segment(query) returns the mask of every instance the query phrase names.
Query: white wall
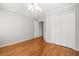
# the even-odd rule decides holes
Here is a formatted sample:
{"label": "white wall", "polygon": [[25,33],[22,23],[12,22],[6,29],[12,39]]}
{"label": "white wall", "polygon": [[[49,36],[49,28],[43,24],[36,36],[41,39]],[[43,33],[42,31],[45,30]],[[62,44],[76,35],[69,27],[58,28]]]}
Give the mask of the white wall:
{"label": "white wall", "polygon": [[34,37],[39,37],[39,22],[35,20],[34,23]]}
{"label": "white wall", "polygon": [[34,24],[33,19],[28,18],[24,16],[22,16],[16,13],[10,12],[6,10],[0,9],[0,47],[5,45],[8,44],[16,42],[23,40],[25,40],[32,39],[34,35]]}
{"label": "white wall", "polygon": [[62,10],[55,13],[47,16],[47,18],[45,22],[45,29],[44,38],[46,41],[47,42],[57,44],[64,46],[69,47],[74,49],[75,47],[75,13],[73,8],[71,9],[66,9],[68,10],[65,9],[64,11]]}
{"label": "white wall", "polygon": [[78,51],[79,49],[79,3],[76,7],[75,12],[75,47]]}

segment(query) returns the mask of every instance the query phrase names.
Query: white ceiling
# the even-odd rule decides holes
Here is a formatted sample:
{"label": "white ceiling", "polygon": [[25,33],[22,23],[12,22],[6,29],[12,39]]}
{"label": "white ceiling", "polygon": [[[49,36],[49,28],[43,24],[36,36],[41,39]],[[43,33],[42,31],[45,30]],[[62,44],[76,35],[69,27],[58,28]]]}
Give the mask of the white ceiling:
{"label": "white ceiling", "polygon": [[[41,14],[42,14],[43,17],[45,15],[45,13],[49,15],[50,14],[59,10],[63,9],[63,8],[67,8],[69,7],[75,5],[74,3],[39,3],[39,4],[37,4],[43,10],[43,13],[40,13],[38,12],[38,15],[41,16]],[[31,15],[31,12],[29,12],[29,10],[27,10],[27,5],[28,5],[28,3],[0,3],[0,8],[3,8],[12,12],[15,12],[27,16]],[[33,14],[32,16],[34,16]],[[44,12],[46,12],[44,13]],[[35,16],[37,15],[37,14]]]}
{"label": "white ceiling", "polygon": [[45,4],[38,4],[40,8],[42,8],[47,14],[51,14],[51,11],[52,13],[65,8],[69,8],[68,7],[76,5],[75,3],[49,3]]}

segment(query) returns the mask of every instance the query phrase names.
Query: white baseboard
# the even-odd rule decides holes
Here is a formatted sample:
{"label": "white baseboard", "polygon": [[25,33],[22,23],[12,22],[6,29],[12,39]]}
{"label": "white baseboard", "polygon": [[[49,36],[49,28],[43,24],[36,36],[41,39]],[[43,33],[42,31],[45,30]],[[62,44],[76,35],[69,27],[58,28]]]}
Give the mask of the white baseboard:
{"label": "white baseboard", "polygon": [[[39,38],[37,37],[32,37],[34,38],[25,39],[15,42],[3,45],[0,46],[0,48],[12,45],[22,42],[34,39],[35,38]],[[40,36],[39,35],[39,37],[40,37]]]}
{"label": "white baseboard", "polygon": [[3,45],[0,46],[0,48],[12,45],[25,41],[27,41],[33,39],[33,38],[29,39],[25,39],[15,42]]}
{"label": "white baseboard", "polygon": [[[33,38],[31,38],[27,40],[27,39],[22,40],[15,42],[3,45],[0,46],[0,48],[5,47],[11,45],[12,45],[25,41],[31,40],[35,38],[37,38],[39,37],[35,37]],[[74,50],[75,50],[79,51],[79,49],[74,48]],[[47,43],[49,43],[48,41]],[[58,43],[57,45],[59,45]],[[62,44],[61,46],[63,46]],[[55,43],[54,42],[54,44],[55,44]],[[73,49],[73,48],[72,47],[72,49]]]}
{"label": "white baseboard", "polygon": [[[54,42],[50,42],[51,44],[54,44],[59,45],[65,47],[67,46],[65,46]],[[79,49],[75,48],[67,47],[70,48],[74,50],[79,51]],[[48,40],[47,42],[45,39],[45,42],[49,43]]]}
{"label": "white baseboard", "polygon": [[79,51],[79,49],[75,48],[74,50],[75,50]]}

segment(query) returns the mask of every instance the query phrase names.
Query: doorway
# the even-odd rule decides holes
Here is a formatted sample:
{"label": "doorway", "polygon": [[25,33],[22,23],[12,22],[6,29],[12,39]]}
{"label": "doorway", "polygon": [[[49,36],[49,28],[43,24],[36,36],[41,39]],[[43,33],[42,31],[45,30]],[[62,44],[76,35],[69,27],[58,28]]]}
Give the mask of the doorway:
{"label": "doorway", "polygon": [[37,37],[43,37],[43,29],[44,31],[43,27],[44,23],[43,21],[34,21],[34,35],[35,39]]}
{"label": "doorway", "polygon": [[44,37],[43,36],[43,23],[45,22],[39,22],[39,30],[40,36]]}

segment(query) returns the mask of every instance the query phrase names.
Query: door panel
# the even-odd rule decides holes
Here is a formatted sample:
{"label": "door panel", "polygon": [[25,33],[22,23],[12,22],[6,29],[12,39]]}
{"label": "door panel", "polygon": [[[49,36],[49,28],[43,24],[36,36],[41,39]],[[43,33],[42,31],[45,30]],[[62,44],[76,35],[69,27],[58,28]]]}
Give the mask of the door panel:
{"label": "door panel", "polygon": [[75,38],[74,35],[75,37],[74,33],[75,35],[74,31],[75,32],[74,28],[75,30],[74,25],[75,25],[74,22],[75,24],[74,18],[74,14],[70,13],[72,14],[70,14],[63,16],[63,19],[61,19],[61,40],[63,45],[68,47],[73,48],[75,47]]}

